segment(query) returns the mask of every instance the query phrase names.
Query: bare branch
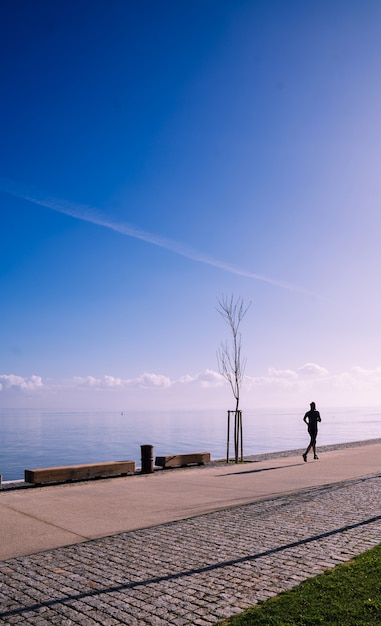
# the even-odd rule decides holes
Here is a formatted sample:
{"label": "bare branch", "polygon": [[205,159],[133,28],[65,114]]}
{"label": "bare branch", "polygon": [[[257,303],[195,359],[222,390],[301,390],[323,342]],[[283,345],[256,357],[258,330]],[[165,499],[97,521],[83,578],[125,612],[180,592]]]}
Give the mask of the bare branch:
{"label": "bare branch", "polygon": [[246,307],[241,296],[235,301],[233,295],[229,298],[223,294],[219,300],[217,297],[218,305],[218,312],[230,328],[232,335],[232,344],[230,347],[227,342],[222,343],[217,353],[217,357],[220,374],[228,381],[231,386],[234,397],[236,401],[236,410],[238,410],[240,391],[240,387],[243,377],[246,364],[246,359],[242,359],[241,352],[241,336],[239,329],[242,320],[251,304],[251,301]]}

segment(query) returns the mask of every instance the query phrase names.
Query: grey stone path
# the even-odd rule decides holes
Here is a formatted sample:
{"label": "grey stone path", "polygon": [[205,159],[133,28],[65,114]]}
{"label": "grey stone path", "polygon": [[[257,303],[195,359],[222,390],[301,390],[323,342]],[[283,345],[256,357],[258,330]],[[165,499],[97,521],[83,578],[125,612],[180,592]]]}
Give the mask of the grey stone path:
{"label": "grey stone path", "polygon": [[380,474],[229,509],[186,520],[117,535],[0,563],[0,623],[41,626],[98,625],[207,626],[291,587],[306,579],[349,559],[381,542]]}

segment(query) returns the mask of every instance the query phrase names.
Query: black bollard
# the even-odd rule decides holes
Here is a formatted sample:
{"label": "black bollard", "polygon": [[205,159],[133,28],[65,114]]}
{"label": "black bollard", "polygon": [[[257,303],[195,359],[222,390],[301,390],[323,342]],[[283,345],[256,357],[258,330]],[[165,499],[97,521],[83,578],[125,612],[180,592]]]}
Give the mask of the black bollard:
{"label": "black bollard", "polygon": [[141,472],[145,474],[152,473],[154,472],[153,445],[141,445]]}

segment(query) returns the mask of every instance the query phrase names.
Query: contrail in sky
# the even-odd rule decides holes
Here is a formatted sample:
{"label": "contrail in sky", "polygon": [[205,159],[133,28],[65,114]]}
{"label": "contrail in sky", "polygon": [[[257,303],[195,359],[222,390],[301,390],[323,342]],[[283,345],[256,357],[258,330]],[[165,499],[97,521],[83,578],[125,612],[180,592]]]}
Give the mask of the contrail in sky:
{"label": "contrail in sky", "polygon": [[19,198],[80,220],[104,227],[124,235],[150,243],[189,259],[236,275],[253,279],[286,289],[300,292],[310,295],[315,295],[307,291],[293,285],[276,280],[262,275],[238,268],[219,260],[215,259],[185,245],[136,228],[128,224],[110,220],[92,207],[67,202],[47,197],[43,197],[35,191],[31,192],[7,180],[0,179],[0,190]]}

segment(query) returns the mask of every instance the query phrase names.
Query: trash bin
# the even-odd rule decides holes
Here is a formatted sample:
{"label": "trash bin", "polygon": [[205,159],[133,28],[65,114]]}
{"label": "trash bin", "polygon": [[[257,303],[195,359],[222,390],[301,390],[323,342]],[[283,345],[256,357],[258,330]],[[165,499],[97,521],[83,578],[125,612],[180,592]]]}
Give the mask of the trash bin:
{"label": "trash bin", "polygon": [[145,474],[148,473],[153,473],[154,469],[153,449],[153,445],[144,444],[146,445],[141,445],[141,472]]}

